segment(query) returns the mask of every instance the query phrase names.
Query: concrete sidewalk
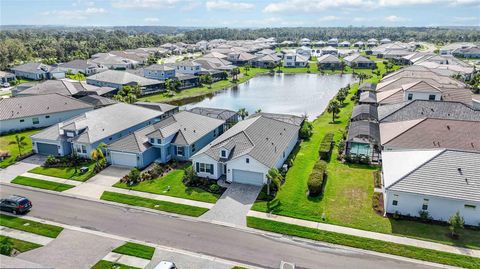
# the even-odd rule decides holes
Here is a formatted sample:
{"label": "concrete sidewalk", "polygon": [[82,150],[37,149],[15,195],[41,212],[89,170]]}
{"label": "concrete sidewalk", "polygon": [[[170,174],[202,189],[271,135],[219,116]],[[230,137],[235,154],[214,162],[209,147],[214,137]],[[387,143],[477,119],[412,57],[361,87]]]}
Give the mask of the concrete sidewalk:
{"label": "concrete sidewalk", "polygon": [[8,228],[9,227],[0,226],[0,235],[9,237],[29,242],[34,243],[41,245],[46,245],[52,241],[55,239],[51,238],[40,235],[35,234],[19,230]]}
{"label": "concrete sidewalk", "polygon": [[372,232],[363,230],[340,226],[316,222],[293,218],[276,215],[255,211],[250,211],[247,216],[270,220],[280,222],[287,223],[310,228],[350,235],[372,239],[394,243],[413,246],[422,248],[463,255],[480,258],[480,250],[470,249],[442,244],[433,242],[420,240],[411,238],[387,234]]}
{"label": "concrete sidewalk", "polygon": [[80,181],[78,181],[66,179],[55,177],[38,174],[27,172],[25,174],[24,172],[21,176],[33,178],[41,180],[50,181],[54,182],[59,183],[67,184],[77,186],[83,183]]}

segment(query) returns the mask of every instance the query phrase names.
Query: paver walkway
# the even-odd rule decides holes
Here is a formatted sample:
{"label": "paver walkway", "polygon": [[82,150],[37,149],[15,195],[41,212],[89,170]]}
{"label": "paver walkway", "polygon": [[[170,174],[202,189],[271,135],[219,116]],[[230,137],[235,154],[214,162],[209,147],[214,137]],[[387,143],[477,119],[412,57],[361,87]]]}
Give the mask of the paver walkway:
{"label": "paver walkway", "polygon": [[246,226],[246,216],[262,188],[262,186],[258,186],[235,183],[232,183],[212,208],[206,213],[200,217],[201,219],[231,224],[239,226]]}
{"label": "paver walkway", "polygon": [[17,239],[34,243],[41,245],[46,245],[52,241],[55,239],[44,236],[35,234],[27,232],[9,228],[10,227],[0,226],[0,235],[6,236]]}
{"label": "paver walkway", "polygon": [[378,240],[423,248],[452,253],[470,256],[480,258],[480,250],[476,250],[453,246],[427,241],[420,240],[411,238],[387,234],[372,232],[363,230],[340,226],[304,220],[271,214],[255,211],[249,211],[248,216],[282,222],[316,229],[333,232],[368,238]]}
{"label": "paver walkway", "polygon": [[102,259],[104,260],[129,266],[137,268],[145,268],[150,262],[150,260],[145,259],[127,255],[111,252],[110,252]]}
{"label": "paver walkway", "polygon": [[19,258],[32,262],[41,264],[51,268],[62,269],[73,269],[71,268],[85,269],[90,268],[112,250],[125,242],[118,240],[81,232],[65,229],[57,238],[47,245],[18,255]]}
{"label": "paver walkway", "polygon": [[23,176],[38,179],[42,180],[49,181],[66,184],[77,186],[81,184],[83,182],[79,181],[78,181],[66,179],[55,177],[38,174],[27,172],[20,175]]}

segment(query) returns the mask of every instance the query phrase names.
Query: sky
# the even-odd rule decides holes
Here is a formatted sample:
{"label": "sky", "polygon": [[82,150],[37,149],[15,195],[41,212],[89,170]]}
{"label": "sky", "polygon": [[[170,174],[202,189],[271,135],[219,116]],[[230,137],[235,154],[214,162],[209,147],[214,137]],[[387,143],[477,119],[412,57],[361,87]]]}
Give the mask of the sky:
{"label": "sky", "polygon": [[344,26],[480,26],[480,0],[0,0],[0,25],[51,25],[96,26],[150,25],[173,26],[222,27],[241,28],[315,26],[319,27]]}

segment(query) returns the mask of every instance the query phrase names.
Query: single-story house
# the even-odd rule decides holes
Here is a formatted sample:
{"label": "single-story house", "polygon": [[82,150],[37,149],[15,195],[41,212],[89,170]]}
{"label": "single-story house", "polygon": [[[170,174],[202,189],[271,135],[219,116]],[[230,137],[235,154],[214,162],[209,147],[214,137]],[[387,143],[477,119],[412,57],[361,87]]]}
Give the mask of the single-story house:
{"label": "single-story house", "polygon": [[98,147],[101,143],[110,144],[121,138],[126,136],[141,128],[159,121],[163,113],[159,111],[154,110],[124,103],[118,103],[106,107],[86,112],[75,117],[58,123],[31,136],[34,152],[44,155],[65,156],[71,154],[73,150],[81,157],[87,158],[91,158],[91,151]]}
{"label": "single-story house", "polygon": [[200,85],[200,79],[198,76],[189,74],[187,73],[177,73],[175,80],[181,81],[180,82],[180,84],[179,89],[183,89],[195,87],[199,85]]}
{"label": "single-story house", "polygon": [[384,197],[384,209],[387,214],[394,214],[418,216],[421,211],[427,211],[432,219],[445,222],[458,211],[467,225],[478,226],[480,222],[480,164],[480,152],[444,149],[434,149],[432,150],[403,150],[382,152],[382,186]]}
{"label": "single-story house", "polygon": [[374,121],[372,122],[378,121],[378,115],[377,108],[375,105],[369,104],[361,104],[354,107],[352,113],[350,120],[351,121],[360,121],[358,120]]}
{"label": "single-story house", "polygon": [[337,45],[340,47],[350,47],[351,43],[348,41],[344,41],[340,43]]}
{"label": "single-story house", "polygon": [[357,41],[359,42],[356,42],[352,45],[355,47],[361,48],[365,46],[365,43],[361,41]]}
{"label": "single-story house", "polygon": [[380,137],[379,124],[376,122],[364,120],[350,122],[348,129],[348,136],[346,142],[346,154],[352,156],[358,156],[367,157],[371,160],[374,161],[379,158],[380,150]]}
{"label": "single-story house", "polygon": [[342,69],[343,65],[341,61],[337,56],[329,54],[325,54],[319,57],[318,56],[317,63],[318,69],[324,69],[329,70],[338,69]]}
{"label": "single-story house", "polygon": [[322,48],[321,53],[322,55],[329,54],[334,55],[338,55],[338,49],[335,48],[331,46],[327,46],[329,47]]}
{"label": "single-story house", "polygon": [[303,56],[299,54],[291,54],[289,53],[284,55],[284,59],[283,66],[286,67],[304,67],[308,65],[310,63],[309,62],[308,58]]}
{"label": "single-story house", "polygon": [[237,112],[230,110],[218,108],[198,107],[194,107],[187,111],[194,113],[205,116],[225,121],[225,125],[224,130],[228,129],[239,121],[239,117]]}
{"label": "single-story house", "polygon": [[373,61],[359,54],[352,54],[354,55],[350,55],[344,58],[345,64],[353,68],[366,68],[373,69],[376,67],[376,63]]}
{"label": "single-story house", "polygon": [[338,46],[338,42],[339,43],[337,38],[332,38],[327,41],[327,45],[330,46],[334,47]]}
{"label": "single-story house", "polygon": [[91,76],[87,77],[87,83],[91,85],[102,87],[109,87],[114,88],[120,90],[125,86],[141,85],[142,93],[143,94],[161,91],[165,89],[165,83],[159,80],[146,78],[129,72],[116,70],[108,70],[103,72],[95,74]]}
{"label": "single-story house", "polygon": [[11,68],[11,70],[15,75],[16,77],[29,79],[32,80],[56,79],[65,78],[65,72],[56,67],[40,63],[31,62],[31,63],[22,64]]}
{"label": "single-story house", "polygon": [[252,65],[256,67],[271,68],[273,68],[279,65],[281,61],[281,58],[280,58],[274,54],[267,54],[269,55],[260,56],[254,60],[252,61]]}
{"label": "single-story house", "polygon": [[78,59],[67,62],[59,64],[58,67],[61,71],[73,73],[74,74],[81,73],[88,76],[93,74],[107,70],[108,68],[105,67],[97,63],[95,63],[90,60],[85,60]]}
{"label": "single-story house", "polygon": [[132,69],[138,66],[141,62],[133,60],[123,57],[119,56],[109,53],[99,53],[94,55],[93,55],[91,59],[90,60],[91,63],[94,63],[106,68],[114,70],[121,70]]}
{"label": "single-story house", "polygon": [[145,102],[139,101],[134,103],[136,105],[155,110],[165,113],[162,115],[162,119],[170,116],[180,111],[178,106],[176,106],[164,103],[150,102]]}
{"label": "single-story house", "polygon": [[224,121],[204,116],[186,111],[182,111],[171,116],[159,122],[141,129],[109,145],[107,152],[107,158],[112,165],[143,168],[154,162],[165,163],[171,160],[187,161],[193,155],[221,134],[223,133],[223,129]]}
{"label": "single-story house", "polygon": [[40,95],[17,97],[0,99],[0,133],[4,133],[19,130],[46,127],[68,119],[94,109],[92,105],[83,102],[70,97],[63,96],[59,94],[47,94],[45,95]]}
{"label": "single-story house", "polygon": [[249,116],[249,118],[252,118],[260,116],[280,121],[298,126],[300,126],[305,122],[306,118],[305,116],[300,116],[288,114],[273,113],[263,112],[258,112]]}
{"label": "single-story house", "polygon": [[247,52],[232,52],[228,54],[227,60],[231,62],[232,64],[237,65],[244,65],[251,64],[252,61],[258,57],[254,55]]}
{"label": "single-story house", "polygon": [[241,121],[228,130],[222,135],[191,157],[192,163],[197,176],[213,179],[225,178],[227,182],[233,182],[257,185],[262,185],[267,183],[266,175],[271,168],[281,168],[298,141],[298,134],[300,127],[296,125],[261,116],[259,116]]}
{"label": "single-story house", "polygon": [[8,83],[14,81],[16,81],[16,77],[15,74],[9,72],[1,71],[0,72],[0,83]]}
{"label": "single-story house", "polygon": [[24,89],[24,87],[16,87],[12,92],[12,96],[21,96],[34,95],[51,94],[55,93],[67,96],[71,96],[77,98],[87,95],[112,96],[117,92],[117,89],[110,87],[100,87],[88,84],[84,81],[78,81],[66,79],[62,79],[58,80],[49,80],[38,83],[30,87]]}

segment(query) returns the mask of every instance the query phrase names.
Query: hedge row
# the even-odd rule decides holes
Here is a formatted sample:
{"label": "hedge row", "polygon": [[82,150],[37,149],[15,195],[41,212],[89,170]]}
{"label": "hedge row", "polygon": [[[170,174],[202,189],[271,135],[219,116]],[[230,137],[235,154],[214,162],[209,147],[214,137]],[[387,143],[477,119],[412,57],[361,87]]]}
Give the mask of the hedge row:
{"label": "hedge row", "polygon": [[326,171],[327,167],[327,163],[323,160],[319,160],[315,165],[309,177],[307,184],[308,189],[309,193],[309,196],[316,196],[321,194],[322,192],[324,181],[326,177],[327,172]]}
{"label": "hedge row", "polygon": [[334,143],[334,133],[330,132],[325,134],[319,148],[319,153],[320,159],[327,161],[329,160],[331,155]]}

